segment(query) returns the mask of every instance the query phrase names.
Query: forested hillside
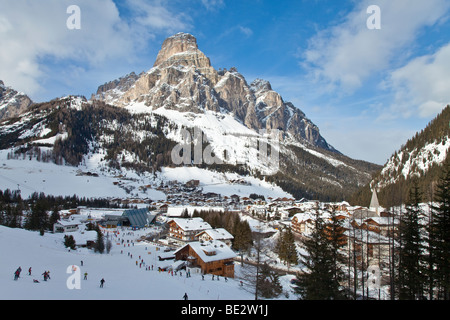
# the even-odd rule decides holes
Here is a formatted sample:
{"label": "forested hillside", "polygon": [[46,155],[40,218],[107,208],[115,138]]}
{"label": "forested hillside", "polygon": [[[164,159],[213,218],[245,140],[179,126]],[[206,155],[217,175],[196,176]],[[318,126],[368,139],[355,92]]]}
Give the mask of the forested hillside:
{"label": "forested hillside", "polygon": [[447,105],[424,129],[417,133],[402,146],[399,150],[394,153],[380,172],[374,176],[372,181],[352,196],[351,201],[354,204],[363,205],[367,206],[370,202],[370,187],[375,185],[378,191],[379,200],[381,205],[387,207],[405,202],[409,191],[416,182],[423,195],[426,202],[432,199],[436,183],[442,175],[443,169],[450,160],[448,156],[448,152],[450,145],[450,105]]}

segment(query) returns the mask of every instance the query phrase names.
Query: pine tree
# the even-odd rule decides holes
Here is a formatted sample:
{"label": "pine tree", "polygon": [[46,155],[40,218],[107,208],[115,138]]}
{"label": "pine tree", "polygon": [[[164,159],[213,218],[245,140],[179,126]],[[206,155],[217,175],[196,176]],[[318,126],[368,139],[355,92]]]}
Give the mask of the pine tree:
{"label": "pine tree", "polygon": [[77,249],[76,248],[76,243],[72,235],[65,235],[64,238],[64,243],[65,247],[69,248],[73,250]]}
{"label": "pine tree", "polygon": [[438,292],[438,299],[450,300],[450,166],[450,162],[447,162],[446,167],[441,178],[438,183],[435,197],[438,204],[433,208],[433,215],[430,229],[430,238],[432,241],[432,245],[430,245],[430,251],[433,256],[434,268],[435,266],[433,275]]}
{"label": "pine tree", "polygon": [[55,206],[50,217],[49,222],[50,227],[54,225],[60,218],[60,216],[59,211],[57,206]]}
{"label": "pine tree", "polygon": [[239,217],[236,218],[238,219],[235,223],[234,229],[233,232],[234,237],[233,242],[233,248],[236,250],[240,251],[241,255],[241,259],[243,256],[244,251],[248,250],[252,243],[252,235],[250,227],[247,221],[240,221]]}
{"label": "pine tree", "polygon": [[335,277],[336,272],[335,254],[334,250],[330,244],[329,232],[328,227],[323,218],[316,211],[314,223],[314,231],[301,242],[306,253],[300,253],[301,261],[306,268],[302,273],[298,273],[295,291],[301,299],[308,300],[333,300],[345,298],[340,289],[339,279]]}
{"label": "pine tree", "polygon": [[49,223],[48,225],[49,218],[47,213],[48,207],[47,201],[44,199],[42,193],[40,196],[31,207],[31,213],[28,215],[26,225],[25,223],[25,228],[31,230],[40,230],[41,232],[48,229]]}
{"label": "pine tree", "polygon": [[298,264],[298,256],[294,236],[292,232],[291,228],[287,228],[285,231],[281,231],[277,242],[276,249],[281,260],[287,263],[288,268],[293,264]]}
{"label": "pine tree", "polygon": [[279,296],[282,292],[282,287],[279,280],[279,275],[274,271],[270,267],[267,263],[263,263],[261,266],[258,279],[258,283],[259,293],[261,297],[266,298],[273,298]]}
{"label": "pine tree", "polygon": [[95,252],[103,253],[105,249],[104,238],[103,234],[99,228],[97,226],[97,239],[95,245]]}
{"label": "pine tree", "polygon": [[410,191],[409,197],[405,211],[400,218],[398,239],[400,248],[398,254],[399,261],[398,266],[397,284],[399,299],[404,300],[413,300],[422,298],[424,291],[424,273],[425,275],[424,264],[425,258],[423,252],[423,226],[421,221],[423,214],[420,207],[421,195],[418,185],[414,184]]}
{"label": "pine tree", "polygon": [[[338,284],[344,282],[345,274],[342,269],[346,262],[346,258],[342,250],[347,243],[346,235],[344,234],[345,230],[343,226],[343,220],[338,218],[334,209],[331,213],[330,221],[327,225],[325,229],[329,240],[330,250],[330,254],[332,261],[332,275],[334,279],[334,283]],[[340,296],[341,294],[338,289],[335,293],[336,296]]]}

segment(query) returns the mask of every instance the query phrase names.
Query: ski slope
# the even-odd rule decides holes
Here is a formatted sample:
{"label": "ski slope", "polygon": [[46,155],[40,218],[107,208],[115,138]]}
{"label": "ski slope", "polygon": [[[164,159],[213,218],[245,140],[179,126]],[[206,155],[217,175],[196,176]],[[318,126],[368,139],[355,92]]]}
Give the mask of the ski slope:
{"label": "ski slope", "polygon": [[[0,300],[118,300],[182,300],[184,293],[188,294],[189,300],[250,300],[254,298],[252,294],[244,290],[240,285],[238,279],[229,279],[226,283],[222,277],[214,282],[208,274],[203,281],[201,275],[196,273],[191,273],[191,277],[186,278],[184,269],[181,275],[172,275],[167,272],[158,272],[158,266],[165,267],[169,261],[161,261],[156,257],[164,251],[157,251],[157,246],[144,242],[124,247],[116,237],[113,246],[109,254],[99,254],[87,249],[79,249],[75,251],[69,251],[63,244],[63,234],[46,233],[43,237],[39,233],[20,229],[11,229],[0,225]],[[81,272],[80,289],[68,289],[67,282],[70,276],[76,275],[65,272],[73,265],[79,266]],[[133,240],[141,236],[144,231],[126,232],[118,234],[119,239]],[[20,278],[14,282],[14,271],[20,266],[22,270]],[[43,281],[43,271],[50,271],[51,280]],[[144,260],[145,266],[140,266],[135,264],[139,256]],[[288,285],[291,276],[282,277],[283,284]],[[103,288],[99,287],[102,277],[106,280]],[[153,272],[144,267],[154,265]],[[88,273],[87,280],[82,279],[84,272]],[[28,275],[28,267],[32,267],[32,274]],[[235,264],[236,272],[239,272],[239,264]],[[36,278],[40,283],[32,282]],[[295,299],[294,295],[290,294],[291,299]]]}

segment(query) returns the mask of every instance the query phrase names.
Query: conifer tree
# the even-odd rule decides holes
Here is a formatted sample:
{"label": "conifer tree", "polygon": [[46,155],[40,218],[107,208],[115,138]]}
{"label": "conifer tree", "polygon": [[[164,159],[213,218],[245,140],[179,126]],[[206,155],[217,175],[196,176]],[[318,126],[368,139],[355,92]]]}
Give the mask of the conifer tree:
{"label": "conifer tree", "polygon": [[441,178],[438,183],[435,196],[437,204],[433,209],[433,215],[430,229],[430,238],[432,241],[430,248],[434,263],[433,274],[438,293],[437,299],[450,300],[450,162],[447,162],[446,167]]}
{"label": "conifer tree", "polygon": [[249,248],[252,243],[252,235],[250,227],[247,221],[240,221],[239,217],[237,217],[235,223],[233,233],[234,237],[233,242],[233,248],[236,250],[240,251],[241,257],[241,261],[243,258],[243,253]]}
{"label": "conifer tree", "polygon": [[259,293],[261,297],[266,298],[273,298],[279,296],[282,292],[282,287],[279,280],[279,275],[274,271],[270,267],[267,263],[263,263],[260,268],[260,271],[258,279],[258,283]]}
{"label": "conifer tree", "polygon": [[52,227],[60,218],[59,210],[58,210],[57,206],[55,206],[50,217],[49,222],[50,227]]}
{"label": "conifer tree", "polygon": [[31,207],[31,211],[27,218],[27,221],[24,228],[31,230],[38,230],[42,231],[48,229],[48,224],[49,218],[47,212],[48,208],[47,201],[43,198],[42,193],[40,196]]}
{"label": "conifer tree", "polygon": [[298,264],[298,256],[296,247],[295,242],[294,234],[292,232],[291,228],[288,228],[284,231],[280,231],[280,233],[277,244],[276,249],[281,260],[287,263],[288,268],[293,264]]}
{"label": "conifer tree", "polygon": [[97,225],[97,239],[95,245],[95,252],[103,253],[105,249],[104,237],[102,232],[101,231]]}
{"label": "conifer tree", "polygon": [[64,243],[65,247],[69,248],[73,250],[77,249],[76,248],[76,243],[72,235],[65,235],[64,238]]}
{"label": "conifer tree", "polygon": [[399,261],[398,266],[397,284],[399,299],[404,300],[413,300],[422,298],[424,291],[424,263],[425,259],[423,251],[423,234],[424,228],[421,221],[423,214],[420,207],[421,193],[416,182],[411,189],[405,211],[400,218],[398,239],[400,248],[398,254]]}
{"label": "conifer tree", "polygon": [[295,291],[301,299],[308,300],[329,300],[344,299],[345,297],[341,291],[339,280],[334,275],[336,271],[335,256],[329,240],[329,230],[327,231],[327,225],[318,212],[316,212],[314,222],[314,230],[302,242],[304,249],[306,253],[300,253],[301,261],[305,267],[304,271],[297,274],[297,281]]}
{"label": "conifer tree", "polygon": [[[335,283],[340,283],[344,280],[345,274],[342,267],[346,264],[346,258],[342,250],[347,243],[347,240],[344,233],[343,220],[338,218],[334,209],[331,213],[330,221],[326,227],[327,237],[329,241],[330,249],[330,254],[332,261],[332,274]],[[337,290],[336,295],[338,296],[341,294]]]}

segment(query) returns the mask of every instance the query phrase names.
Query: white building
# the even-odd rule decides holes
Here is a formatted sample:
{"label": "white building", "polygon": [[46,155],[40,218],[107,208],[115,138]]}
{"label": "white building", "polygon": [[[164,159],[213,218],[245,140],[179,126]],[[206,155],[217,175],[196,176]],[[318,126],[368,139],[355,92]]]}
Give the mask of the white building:
{"label": "white building", "polygon": [[53,226],[53,232],[55,233],[59,233],[74,232],[78,230],[81,223],[78,221],[74,220],[70,221],[66,220],[58,220]]}
{"label": "white building", "polygon": [[203,231],[196,235],[196,238],[201,241],[207,242],[208,241],[213,241],[218,240],[224,242],[227,246],[231,246],[232,245],[232,241],[234,238],[226,229],[222,228],[219,228],[215,229],[208,229]]}
{"label": "white building", "polygon": [[196,240],[196,235],[201,232],[208,229],[212,229],[211,225],[205,221],[201,218],[195,217],[197,218],[175,218],[168,221],[169,229],[169,237],[175,240],[182,242],[188,242]]}

